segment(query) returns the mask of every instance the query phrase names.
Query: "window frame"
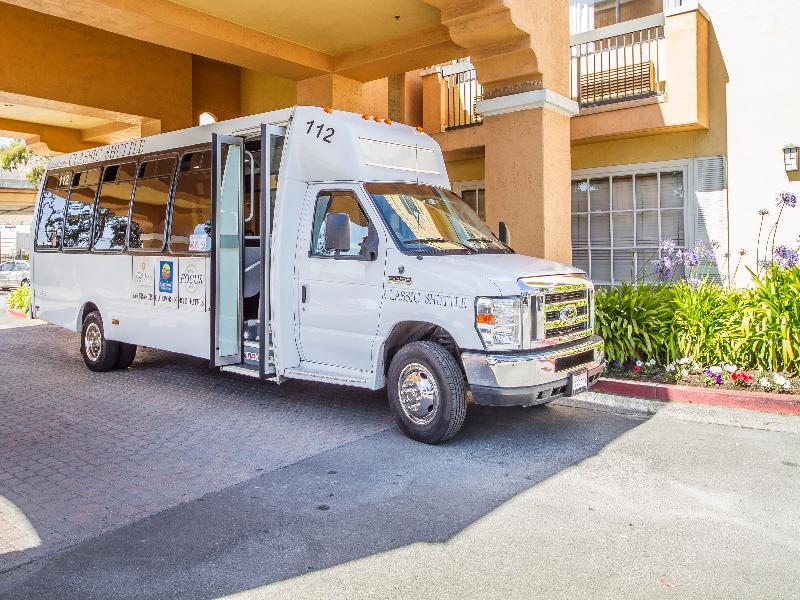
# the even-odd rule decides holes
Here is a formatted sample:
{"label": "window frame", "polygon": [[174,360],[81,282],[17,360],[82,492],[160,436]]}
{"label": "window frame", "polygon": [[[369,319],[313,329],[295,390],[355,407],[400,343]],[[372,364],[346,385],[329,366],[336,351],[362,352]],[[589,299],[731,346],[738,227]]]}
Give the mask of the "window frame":
{"label": "window frame", "polygon": [[[64,253],[74,254],[81,253],[91,253],[93,244],[94,228],[94,221],[99,189],[101,186],[104,167],[101,163],[87,163],[72,170],[72,175],[64,210],[64,220],[62,226],[62,232],[60,250]],[[91,206],[91,216],[89,228],[89,243],[87,247],[64,247],[64,234],[67,223],[67,217],[69,210],[69,206],[72,196],[73,189],[79,189],[91,187],[91,185],[95,185],[93,200]],[[84,175],[95,170],[99,171],[98,181],[94,184],[79,184]],[[75,186],[76,176],[78,179],[79,185]]]}
{"label": "window frame", "polygon": [[[151,155],[141,156],[137,159],[136,173],[128,213],[128,223],[126,229],[126,253],[133,255],[144,255],[165,254],[168,247],[171,224],[171,207],[176,181],[176,175],[180,163],[178,157],[182,149],[172,149],[167,151],[155,153]],[[164,240],[160,249],[130,248],[130,233],[132,218],[132,211],[140,179],[144,180],[151,179],[156,179],[163,176],[157,176],[139,178],[139,172],[143,164],[149,162],[172,157],[176,159],[175,165],[172,171],[170,185],[167,194],[167,199],[164,232]]]}
{"label": "window frame", "polygon": [[[32,243],[32,252],[48,252],[53,253],[62,251],[63,231],[64,224],[66,217],[66,210],[70,192],[72,180],[75,170],[71,168],[65,169],[55,169],[51,172],[46,172],[39,190],[37,205],[35,214],[36,220]],[[40,247],[37,242],[39,231],[41,224],[42,198],[44,194],[50,190],[66,190],[66,195],[62,212],[62,223],[61,234],[58,247]],[[52,188],[47,188],[47,180],[53,176],[61,176],[67,174],[69,183],[65,186],[59,186]]]}
{"label": "window frame", "polygon": [[129,231],[130,221],[131,207],[136,188],[136,176],[131,181],[131,193],[128,202],[127,219],[124,243],[122,249],[106,250],[99,250],[95,249],[94,231],[99,205],[100,194],[103,184],[108,182],[104,181],[105,172],[107,168],[124,165],[130,163],[134,163],[137,175],[138,173],[140,161],[136,156],[127,158],[127,160],[121,159],[105,164],[101,164],[101,174],[95,201],[95,206],[93,214],[92,237],[92,242],[90,248],[90,252],[98,254],[124,254],[128,252]]}
{"label": "window frame", "polygon": [[[213,249],[214,239],[212,234],[209,250],[202,252],[191,252],[173,251],[171,248],[173,213],[175,196],[177,190],[178,180],[181,173],[180,168],[183,158],[188,154],[207,151],[211,153],[213,149],[210,144],[199,144],[194,146],[177,149],[178,156],[169,198],[167,225],[168,230],[165,239],[164,255],[180,257],[209,257]],[[211,193],[209,201],[210,215],[213,224],[214,217],[213,196],[213,187],[209,189]],[[211,176],[210,186],[213,186],[214,182],[213,172],[214,166],[212,158],[212,164],[208,170]]]}
{"label": "window frame", "polygon": [[[697,203],[694,176],[694,159],[678,160],[631,164],[575,170],[571,174],[570,185],[572,186],[576,181],[607,178],[609,182],[609,210],[592,212],[589,197],[586,211],[573,212],[570,196],[570,229],[573,215],[587,215],[586,247],[577,249],[587,251],[588,276],[599,286],[616,287],[620,283],[614,279],[614,250],[624,250],[628,247],[615,248],[613,234],[613,214],[631,213],[635,215],[645,212],[657,212],[659,221],[659,239],[661,235],[661,173],[669,171],[683,171],[684,184],[683,224],[684,230],[684,242],[686,247],[693,248],[696,241],[696,225]],[[635,182],[633,186],[633,209],[619,210],[615,211],[613,203],[613,178],[655,174],[658,173],[658,194],[657,207],[653,209],[636,209]],[[598,281],[592,278],[591,251],[591,218],[592,214],[609,215],[609,269],[610,281]],[[637,221],[634,215],[633,228],[634,240],[630,250],[637,250]],[[571,239],[571,252],[575,251],[575,240]],[[678,212],[676,208],[667,208],[663,210]],[[658,256],[661,257],[661,249],[657,248]],[[605,245],[598,250],[607,251]]]}
{"label": "window frame", "polygon": [[375,228],[373,220],[366,209],[363,199],[359,196],[358,189],[350,188],[345,188],[331,187],[317,190],[312,205],[310,219],[310,240],[308,252],[308,258],[330,260],[345,260],[368,261],[377,260],[369,254],[363,255],[340,255],[342,254],[323,255],[315,254],[313,250],[315,244],[314,231],[314,217],[316,213],[317,205],[320,196],[332,193],[351,193],[355,198],[360,210],[368,222],[368,235],[373,234],[377,242],[377,246],[375,256],[379,255],[380,242],[377,229]]}

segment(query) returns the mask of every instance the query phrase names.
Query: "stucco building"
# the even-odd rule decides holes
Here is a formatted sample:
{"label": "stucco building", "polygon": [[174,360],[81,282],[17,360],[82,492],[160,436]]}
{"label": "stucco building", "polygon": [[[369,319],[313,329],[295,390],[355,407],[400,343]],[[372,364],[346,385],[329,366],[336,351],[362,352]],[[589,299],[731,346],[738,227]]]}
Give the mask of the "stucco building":
{"label": "stucco building", "polygon": [[[798,173],[784,168],[784,148],[800,142],[800,124],[795,109],[800,83],[792,74],[798,48],[789,26],[800,21],[800,6],[790,0],[777,0],[767,5],[719,0],[392,0],[243,1],[232,3],[203,0],[13,0],[0,5],[0,135],[23,139],[41,154],[61,153],[191,126],[203,119],[223,119],[299,104],[315,104],[366,113],[424,127],[443,146],[452,183],[494,229],[500,220],[510,224],[513,245],[518,251],[578,264],[600,284],[635,278],[658,254],[658,240],[670,237],[683,245],[716,241],[720,273],[726,273],[725,254],[754,247],[760,207],[770,206],[781,191],[798,190]],[[786,241],[796,238],[800,216],[787,212]]]}

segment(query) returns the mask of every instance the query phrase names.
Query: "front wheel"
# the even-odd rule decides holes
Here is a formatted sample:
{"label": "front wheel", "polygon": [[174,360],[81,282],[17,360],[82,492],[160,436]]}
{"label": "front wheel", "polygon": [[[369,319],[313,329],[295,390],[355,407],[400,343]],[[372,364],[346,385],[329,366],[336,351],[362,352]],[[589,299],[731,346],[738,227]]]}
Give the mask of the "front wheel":
{"label": "front wheel", "polygon": [[424,443],[434,444],[446,441],[456,435],[462,426],[466,415],[466,393],[463,374],[455,358],[439,344],[426,341],[421,341],[405,345],[392,359],[387,378],[388,394],[391,408],[401,430],[411,438]]}
{"label": "front wheel", "polygon": [[105,338],[102,319],[99,312],[95,311],[87,315],[83,322],[81,338],[81,353],[87,367],[91,370],[97,372],[107,371],[114,368],[118,359],[119,347],[118,343]]}

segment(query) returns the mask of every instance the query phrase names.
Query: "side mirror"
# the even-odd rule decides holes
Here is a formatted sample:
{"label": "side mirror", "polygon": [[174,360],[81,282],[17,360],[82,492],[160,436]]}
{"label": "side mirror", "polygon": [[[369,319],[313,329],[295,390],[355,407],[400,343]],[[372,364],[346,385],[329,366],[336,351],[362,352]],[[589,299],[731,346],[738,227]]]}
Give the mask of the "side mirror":
{"label": "side mirror", "polygon": [[509,229],[505,222],[499,222],[498,234],[498,238],[503,244],[510,245],[511,238]]}
{"label": "side mirror", "polygon": [[328,213],[325,219],[325,250],[337,252],[350,250],[350,221],[347,213]]}

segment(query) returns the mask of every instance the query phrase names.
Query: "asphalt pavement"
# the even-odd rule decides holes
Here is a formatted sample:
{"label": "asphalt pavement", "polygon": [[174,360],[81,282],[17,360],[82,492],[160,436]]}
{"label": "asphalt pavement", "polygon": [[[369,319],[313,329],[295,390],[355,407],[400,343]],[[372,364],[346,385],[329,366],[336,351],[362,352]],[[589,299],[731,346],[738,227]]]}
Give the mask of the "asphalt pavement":
{"label": "asphalt pavement", "polygon": [[[20,381],[15,394],[0,399],[0,412],[15,415],[14,428],[0,426],[0,435],[11,439],[18,465],[49,464],[62,457],[88,455],[77,467],[65,461],[74,485],[63,487],[78,498],[84,486],[108,494],[93,502],[102,509],[117,508],[116,487],[128,484],[147,489],[159,482],[162,497],[124,524],[88,529],[86,535],[50,546],[43,532],[39,553],[13,554],[22,560],[0,572],[0,598],[561,598],[798,598],[800,586],[800,419],[741,411],[668,406],[651,416],[555,405],[529,409],[495,409],[471,406],[464,429],[454,441],[436,448],[409,441],[393,426],[382,394],[321,385],[277,386],[211,373],[197,361],[155,351],[143,352],[130,371],[105,377],[83,370],[76,348],[77,336],[47,326],[0,332],[0,348],[26,347],[44,366],[35,379],[25,375],[23,363],[0,361],[2,381]],[[59,499],[55,475],[0,481],[0,492],[35,529],[44,522],[36,513],[49,507],[35,496]],[[45,394],[49,376],[70,391],[66,400]],[[74,520],[70,501],[47,523]],[[156,449],[143,470],[137,442]],[[190,481],[173,471],[194,465]],[[112,435],[131,434],[116,449]],[[166,468],[156,460],[164,448]],[[8,455],[0,450],[0,472]]]}

